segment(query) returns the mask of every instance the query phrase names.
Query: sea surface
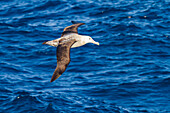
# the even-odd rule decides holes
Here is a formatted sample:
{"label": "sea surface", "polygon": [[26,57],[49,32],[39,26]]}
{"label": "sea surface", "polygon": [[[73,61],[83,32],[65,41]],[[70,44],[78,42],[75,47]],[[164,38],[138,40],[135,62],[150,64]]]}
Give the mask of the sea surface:
{"label": "sea surface", "polygon": [[[63,0],[1,0],[0,3],[0,113],[170,113],[170,0],[69,0],[71,1]],[[79,28],[79,34],[87,35],[91,36],[94,40],[100,42],[100,46],[92,44],[87,44],[81,47],[71,49],[71,61],[65,72],[55,82],[49,83],[56,66],[56,48],[46,45],[41,45],[44,41],[56,39],[60,37],[63,30],[66,26],[72,25],[72,21],[87,23]]]}

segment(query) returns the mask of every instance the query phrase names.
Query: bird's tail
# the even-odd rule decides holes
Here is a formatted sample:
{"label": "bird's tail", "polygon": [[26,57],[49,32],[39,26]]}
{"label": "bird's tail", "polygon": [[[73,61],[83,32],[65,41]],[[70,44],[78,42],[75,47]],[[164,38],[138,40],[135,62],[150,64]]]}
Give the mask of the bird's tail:
{"label": "bird's tail", "polygon": [[41,43],[43,44],[46,44],[47,40],[46,42]]}
{"label": "bird's tail", "polygon": [[59,42],[57,41],[51,40],[53,41],[48,41],[41,43],[44,44],[56,47],[58,46]]}

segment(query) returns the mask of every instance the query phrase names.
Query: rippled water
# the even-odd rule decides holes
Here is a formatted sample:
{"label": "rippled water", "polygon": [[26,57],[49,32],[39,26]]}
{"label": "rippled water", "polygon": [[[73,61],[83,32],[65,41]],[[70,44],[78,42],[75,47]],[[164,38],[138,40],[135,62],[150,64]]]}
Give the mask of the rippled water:
{"label": "rippled water", "polygon": [[[170,0],[111,0],[74,0],[70,1],[62,0],[7,0],[9,1],[2,0],[0,3],[0,79],[0,112],[4,113],[47,112],[77,112],[122,113],[141,112],[161,113],[170,112],[170,27],[170,17],[169,13],[170,9]],[[71,62],[66,70],[61,77],[51,84],[50,80],[56,66],[56,48],[45,45],[41,45],[43,41],[56,39],[60,37],[64,27],[71,25],[71,20],[87,23],[79,28],[79,33],[89,35],[95,40],[100,42],[100,46],[89,44],[79,48],[71,49]]]}

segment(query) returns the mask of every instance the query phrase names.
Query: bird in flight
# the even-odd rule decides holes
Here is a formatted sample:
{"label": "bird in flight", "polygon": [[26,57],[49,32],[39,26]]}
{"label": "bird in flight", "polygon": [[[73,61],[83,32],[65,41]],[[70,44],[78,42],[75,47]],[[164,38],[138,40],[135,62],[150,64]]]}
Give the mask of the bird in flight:
{"label": "bird in flight", "polygon": [[82,46],[88,43],[92,43],[98,45],[99,45],[99,42],[94,41],[90,36],[82,35],[78,34],[78,32],[77,30],[79,26],[84,25],[84,23],[78,23],[74,21],[70,21],[74,24],[73,25],[66,27],[63,32],[60,38],[53,40],[44,42],[43,44],[49,45],[52,46],[57,47],[57,66],[54,72],[50,82],[52,82],[54,81],[61,76],[61,74],[65,71],[67,67],[70,62],[70,48],[73,48]]}

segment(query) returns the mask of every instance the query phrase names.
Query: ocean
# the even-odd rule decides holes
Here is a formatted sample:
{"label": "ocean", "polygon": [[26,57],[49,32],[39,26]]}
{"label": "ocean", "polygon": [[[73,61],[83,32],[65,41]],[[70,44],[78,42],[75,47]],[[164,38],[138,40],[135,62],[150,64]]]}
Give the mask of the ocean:
{"label": "ocean", "polygon": [[[0,113],[170,113],[170,14],[170,0],[69,0],[71,1],[63,0],[1,0],[0,3],[0,88]],[[60,38],[62,32],[65,27],[72,25],[71,21],[87,23],[78,28],[79,34],[91,36],[95,40],[101,44],[99,46],[92,44],[87,44],[81,47],[71,49],[71,61],[66,70],[56,81],[49,83],[57,64],[56,49],[57,48],[42,44],[43,42]]]}

